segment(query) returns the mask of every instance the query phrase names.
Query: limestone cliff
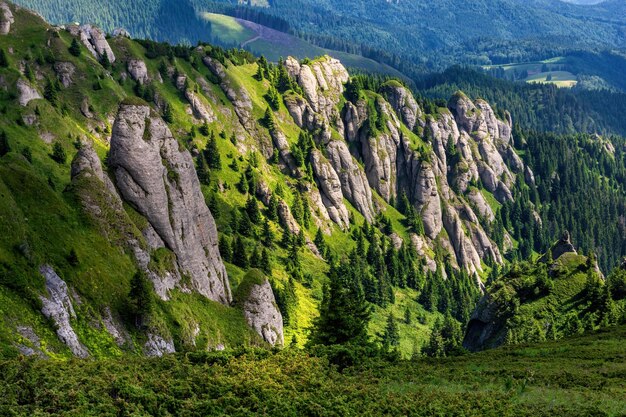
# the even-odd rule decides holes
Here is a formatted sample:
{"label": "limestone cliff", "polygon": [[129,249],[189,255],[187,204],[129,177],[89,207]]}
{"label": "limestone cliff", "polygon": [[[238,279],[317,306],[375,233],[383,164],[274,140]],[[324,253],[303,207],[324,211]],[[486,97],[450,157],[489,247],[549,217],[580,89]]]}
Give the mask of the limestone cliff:
{"label": "limestone cliff", "polygon": [[287,72],[301,87],[303,94],[289,93],[285,98],[285,103],[295,123],[313,134],[318,145],[324,152],[312,151],[311,159],[315,180],[331,220],[342,227],[346,227],[341,200],[345,198],[371,223],[379,210],[379,205],[375,204],[376,194],[388,202],[397,201],[401,194],[406,195],[422,218],[427,246],[441,245],[455,259],[456,263],[471,273],[482,271],[482,262],[502,263],[501,252],[485,231],[485,224],[494,220],[494,213],[481,192],[473,184],[480,182],[500,203],[513,199],[511,191],[516,175],[522,175],[522,180],[532,180],[532,171],[525,166],[513,148],[512,121],[507,112],[503,120],[498,119],[488,103],[481,100],[473,102],[462,93],[455,94],[450,100],[446,109],[439,109],[438,115],[426,115],[408,89],[396,81],[384,83],[377,94],[361,95],[357,101],[343,104],[340,99],[346,79],[345,69],[335,60],[326,57],[304,65],[289,57],[284,64]]}
{"label": "limestone cliff", "polygon": [[[232,299],[226,272],[219,253],[216,225],[204,201],[191,156],[188,151],[180,149],[167,126],[160,117],[153,115],[147,106],[122,104],[114,125],[111,141],[110,163],[116,179],[116,183],[122,197],[136,208],[148,221],[164,245],[174,253],[181,274],[189,276],[191,289],[213,300],[228,304]],[[177,285],[185,285],[178,281]]]}

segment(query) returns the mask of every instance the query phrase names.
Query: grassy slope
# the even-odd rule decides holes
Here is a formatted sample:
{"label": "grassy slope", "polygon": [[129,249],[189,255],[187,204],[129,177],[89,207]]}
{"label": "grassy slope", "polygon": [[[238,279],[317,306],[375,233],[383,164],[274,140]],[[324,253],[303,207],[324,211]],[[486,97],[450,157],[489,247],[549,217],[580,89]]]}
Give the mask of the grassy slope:
{"label": "grassy slope", "polygon": [[250,352],[230,359],[227,353],[190,356],[172,356],[157,360],[137,358],[120,360],[90,361],[71,360],[67,362],[28,360],[0,362],[0,414],[16,416],[81,415],[176,415],[197,416],[220,415],[331,416],[352,415],[559,416],[617,416],[626,414],[624,395],[626,388],[626,353],[623,348],[626,327],[622,326],[558,342],[518,346],[452,358],[394,362],[363,359],[358,365],[339,372],[323,358],[312,357],[299,350],[287,349],[278,353]]}
{"label": "grassy slope", "polygon": [[291,35],[285,34],[266,36],[262,35],[257,39],[260,33],[243,25],[235,18],[224,15],[212,13],[204,13],[202,17],[212,23],[212,35],[220,41],[230,45],[235,44],[245,44],[253,53],[265,55],[271,61],[278,61],[280,57],[293,56],[301,59],[319,56],[327,54],[341,60],[345,66],[355,68],[369,72],[389,74],[395,76],[404,77],[401,73],[391,67],[361,56],[339,51],[322,48]]}

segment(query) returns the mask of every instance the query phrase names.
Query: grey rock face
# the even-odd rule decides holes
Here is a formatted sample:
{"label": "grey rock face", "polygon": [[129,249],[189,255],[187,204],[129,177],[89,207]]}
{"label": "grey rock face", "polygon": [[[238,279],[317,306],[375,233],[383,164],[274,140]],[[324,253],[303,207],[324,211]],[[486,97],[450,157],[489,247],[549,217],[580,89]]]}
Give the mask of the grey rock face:
{"label": "grey rock face", "polygon": [[36,89],[26,81],[22,79],[19,79],[16,84],[19,96],[18,101],[21,106],[26,106],[30,101],[43,98]]}
{"label": "grey rock face", "polygon": [[288,205],[284,200],[280,200],[278,206],[278,210],[277,208],[279,218],[282,225],[284,225],[289,232],[294,235],[298,235],[301,229],[299,225],[293,216]]}
{"label": "grey rock face", "polygon": [[423,114],[412,94],[406,87],[400,85],[386,84],[381,88],[381,94],[385,97],[396,113],[410,130],[413,130],[416,125],[421,124],[423,125],[421,118]]}
{"label": "grey rock face", "polygon": [[316,179],[318,187],[320,191],[321,199],[328,212],[329,217],[342,228],[349,228],[349,213],[343,202],[343,197],[341,183],[337,174],[333,168],[320,151],[316,149],[311,152],[311,163]]}
{"label": "grey rock face", "polygon": [[117,345],[121,347],[130,344],[132,340],[126,329],[124,327],[119,321],[114,318],[109,307],[106,307],[103,312],[102,319],[103,324],[108,333],[113,337]]}
{"label": "grey rock face", "polygon": [[63,86],[67,88],[71,86],[73,80],[73,76],[75,72],[75,66],[70,62],[56,62],[54,65],[55,72],[56,72]]}
{"label": "grey rock face", "polygon": [[71,325],[70,320],[76,317],[71,298],[68,294],[68,288],[65,282],[59,277],[51,266],[43,264],[40,268],[41,275],[45,278],[48,297],[40,296],[42,304],[42,314],[47,318],[52,320],[55,324],[57,328],[56,333],[60,340],[67,345],[74,355],[78,357],[85,358],[89,356],[88,350],[79,340],[74,330]]}
{"label": "grey rock face", "polygon": [[12,13],[9,7],[5,2],[0,2],[0,35],[6,35],[10,32],[11,26],[14,22],[14,18]]}
{"label": "grey rock face", "polygon": [[231,302],[231,293],[226,271],[219,254],[217,232],[214,220],[203,198],[191,155],[186,150],[182,151],[166,125],[159,117],[152,116],[148,106],[121,105],[113,130],[111,142],[110,161],[122,197],[132,205],[147,219],[166,246],[175,253],[180,271],[190,277],[192,289],[212,300],[227,304]]}
{"label": "grey rock face", "polygon": [[127,66],[128,71],[132,79],[138,82],[143,85],[149,81],[149,77],[146,65],[144,61],[136,59],[132,59],[128,61]]}
{"label": "grey rock face", "polygon": [[148,332],[148,339],[143,349],[146,356],[151,357],[160,357],[167,354],[175,353],[175,349],[173,341],[171,339],[167,340],[160,336]]}
{"label": "grey rock face", "polygon": [[[114,243],[122,246],[130,250],[138,266],[147,273],[154,286],[155,291],[160,298],[166,301],[169,297],[168,292],[175,287],[181,278],[178,270],[166,272],[160,275],[153,271],[149,270],[150,256],[146,248],[139,243],[139,232],[133,233],[135,226],[125,212],[121,199],[112,181],[103,171],[100,161],[96,153],[88,144],[84,144],[73,160],[71,169],[72,185],[81,184],[75,191],[83,209],[98,227],[103,236],[108,237]],[[145,230],[141,231],[151,250],[166,246],[149,223]],[[106,217],[104,213],[112,213]]]}
{"label": "grey rock face", "polygon": [[458,264],[465,266],[468,271],[472,274],[482,269],[479,256],[471,240],[465,234],[461,220],[455,208],[448,205],[443,212],[443,222],[451,244],[454,250]]}
{"label": "grey rock face", "polygon": [[251,286],[247,299],[243,303],[243,310],[247,323],[267,342],[273,346],[284,346],[283,323],[282,316],[277,306],[273,292],[269,282],[266,278],[262,284],[255,284]]}
{"label": "grey rock face", "polygon": [[98,179],[103,182],[114,198],[118,201],[121,207],[121,201],[118,196],[115,187],[109,177],[104,172],[100,160],[98,156],[91,146],[85,144],[78,152],[71,164],[71,178],[73,179],[82,174],[89,176],[93,175]]}
{"label": "grey rock face", "polygon": [[22,355],[29,356],[37,356],[41,358],[46,358],[47,356],[42,352],[41,347],[41,342],[39,336],[35,332],[30,326],[17,326],[16,329],[20,336],[29,342],[30,342],[30,347],[20,343],[16,346]]}
{"label": "grey rock face", "polygon": [[434,172],[428,164],[424,163],[419,171],[416,183],[415,196],[416,207],[421,214],[425,232],[430,239],[435,239],[441,231],[443,227],[441,203]]}
{"label": "grey rock face", "polygon": [[372,222],[375,216],[375,213],[372,202],[372,194],[365,174],[351,155],[345,142],[340,140],[336,140],[330,142],[327,146],[327,151],[329,160],[340,180],[343,194],[365,218],[368,222]]}
{"label": "grey rock face", "polygon": [[291,174],[296,176],[300,174],[298,172],[298,167],[290,149],[290,146],[284,133],[279,129],[275,129],[270,132],[274,147],[278,150],[281,162],[284,168],[288,170]]}
{"label": "grey rock face", "polygon": [[106,54],[110,62],[113,63],[117,60],[106,38],[104,33],[100,28],[87,24],[82,26],[70,25],[66,29],[74,36],[78,36],[81,41],[84,45],[97,60],[101,60],[104,56]]}
{"label": "grey rock face", "polygon": [[216,120],[216,117],[213,112],[210,106],[206,105],[201,98],[189,89],[185,91],[185,97],[190,104],[194,117],[199,120],[203,122],[210,123]]}
{"label": "grey rock face", "polygon": [[247,131],[251,132],[255,130],[255,121],[252,114],[252,103],[249,94],[243,86],[238,86],[227,76],[226,69],[219,61],[209,57],[205,57],[203,61],[213,74],[217,76],[220,80],[220,86],[233,105],[240,122]]}
{"label": "grey rock face", "polygon": [[[336,59],[327,56],[306,65],[301,65],[297,80],[303,90],[307,100],[315,112],[324,114],[328,120],[336,111],[336,106],[343,91],[343,84],[348,81],[349,77],[348,73],[344,66]],[[292,66],[292,70],[295,70],[296,66]]]}

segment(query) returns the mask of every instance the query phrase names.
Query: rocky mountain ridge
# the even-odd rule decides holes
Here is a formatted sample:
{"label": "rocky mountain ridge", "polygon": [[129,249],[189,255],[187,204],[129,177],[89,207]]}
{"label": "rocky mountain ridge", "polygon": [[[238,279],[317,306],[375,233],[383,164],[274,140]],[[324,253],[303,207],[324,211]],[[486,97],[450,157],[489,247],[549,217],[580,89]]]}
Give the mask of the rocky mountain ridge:
{"label": "rocky mountain ridge", "polygon": [[[447,274],[444,264],[470,275],[479,286],[488,268],[503,263],[503,252],[513,245],[509,237],[500,248],[489,235],[496,205],[513,199],[511,188],[515,181],[532,182],[533,174],[515,152],[510,115],[498,118],[488,103],[457,93],[444,108],[427,113],[403,84],[391,79],[376,91],[352,88],[355,81],[340,62],[327,56],[299,62],[291,57],[273,68],[283,85],[277,103],[270,99],[275,87],[262,75],[262,61],[206,46],[181,51],[159,44],[135,42],[121,35],[108,38],[94,26],[52,27],[24,9],[1,2],[6,30],[0,42],[8,61],[1,74],[6,120],[19,121],[8,128],[12,150],[2,156],[4,209],[15,215],[4,223],[2,278],[15,283],[24,276],[25,284],[14,284],[1,296],[25,311],[21,318],[9,314],[1,326],[8,345],[36,353],[34,340],[51,340],[49,326],[41,323],[40,313],[53,320],[60,345],[38,349],[43,354],[103,355],[128,350],[154,355],[188,349],[215,349],[238,344],[283,344],[286,335],[301,336],[315,314],[327,264],[323,246],[331,246],[336,255],[345,256],[354,244],[353,232],[395,216],[391,229],[381,232],[381,241],[397,250],[411,249],[425,272]],[[261,249],[277,248],[270,236],[282,234],[282,242],[265,264],[270,280],[259,280],[241,301],[236,296],[249,266],[261,266]],[[60,212],[59,217],[34,222],[39,213],[28,204],[34,189],[39,189],[42,212]],[[294,280],[290,264],[301,256],[311,278]],[[132,275],[146,277],[157,299],[151,304],[142,298],[141,285]],[[409,228],[396,208],[405,199],[415,214],[415,224]],[[283,327],[286,297],[296,298],[296,317]],[[150,308],[149,325],[139,326],[128,316],[138,315],[144,301]],[[203,169],[206,159],[218,155],[223,161]],[[45,304],[43,309],[22,294],[33,294]],[[17,328],[28,328],[32,338],[18,336]],[[59,243],[51,244],[51,229]],[[269,216],[274,204],[276,219]],[[302,240],[302,249],[292,242]]]}

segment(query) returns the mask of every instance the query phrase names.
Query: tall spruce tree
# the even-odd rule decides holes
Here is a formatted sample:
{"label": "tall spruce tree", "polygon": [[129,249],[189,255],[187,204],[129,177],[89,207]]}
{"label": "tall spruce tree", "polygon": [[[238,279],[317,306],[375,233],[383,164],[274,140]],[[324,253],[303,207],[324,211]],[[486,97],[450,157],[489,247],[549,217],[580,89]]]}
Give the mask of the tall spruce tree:
{"label": "tall spruce tree", "polygon": [[370,318],[370,311],[351,265],[346,262],[336,266],[332,265],[329,274],[330,282],[325,288],[319,316],[315,321],[310,343],[314,345],[319,344],[325,345],[344,344],[368,344],[367,326]]}

